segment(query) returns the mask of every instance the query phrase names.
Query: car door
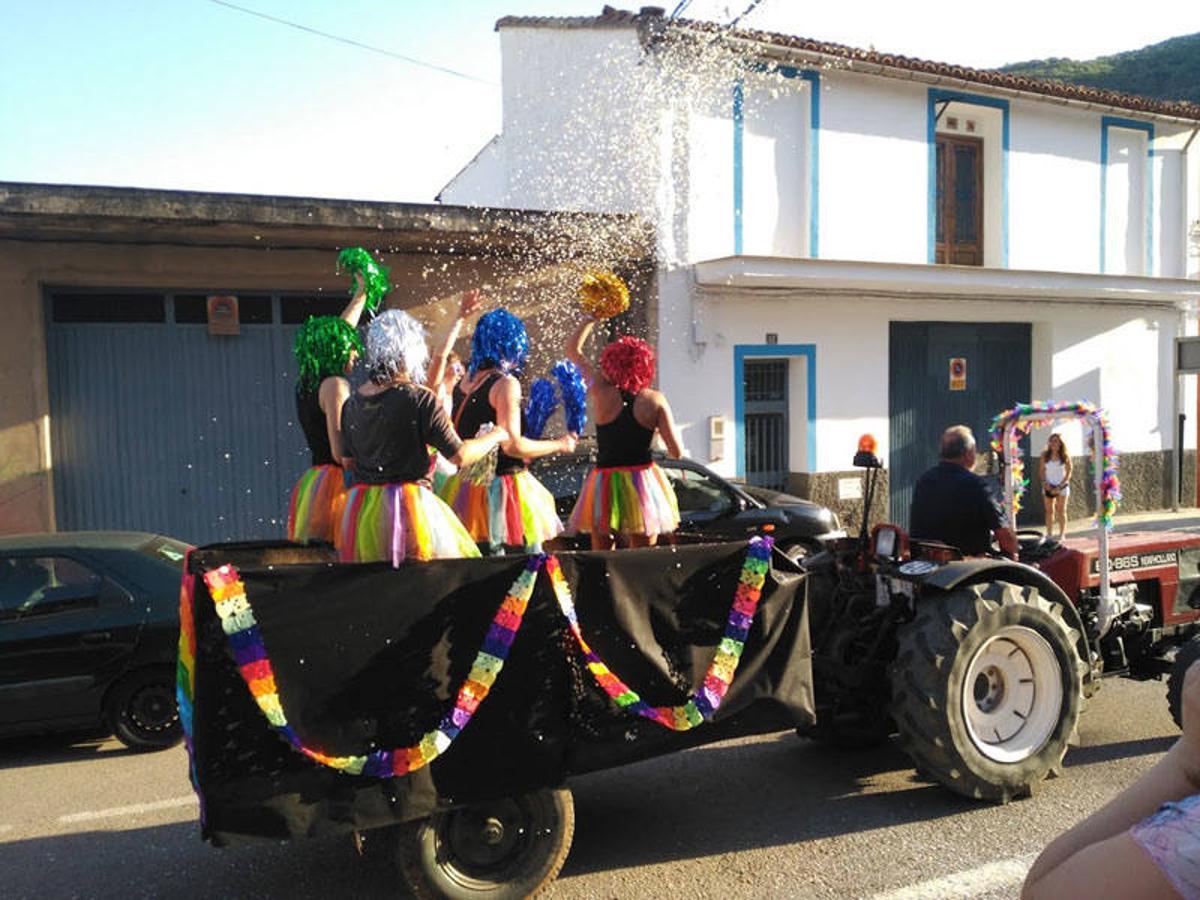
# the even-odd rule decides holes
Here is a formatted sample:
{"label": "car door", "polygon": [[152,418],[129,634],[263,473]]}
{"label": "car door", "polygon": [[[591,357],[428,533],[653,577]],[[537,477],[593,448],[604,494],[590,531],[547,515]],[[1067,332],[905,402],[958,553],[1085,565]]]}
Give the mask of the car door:
{"label": "car door", "polygon": [[136,644],[140,621],[131,593],[101,571],[95,562],[64,554],[16,555],[0,558],[0,726],[89,720],[98,716],[101,696]]}
{"label": "car door", "polygon": [[732,519],[743,509],[743,501],[726,485],[709,474],[679,465],[671,459],[659,464],[673,486],[680,513],[680,530],[723,533],[731,530],[740,533]]}

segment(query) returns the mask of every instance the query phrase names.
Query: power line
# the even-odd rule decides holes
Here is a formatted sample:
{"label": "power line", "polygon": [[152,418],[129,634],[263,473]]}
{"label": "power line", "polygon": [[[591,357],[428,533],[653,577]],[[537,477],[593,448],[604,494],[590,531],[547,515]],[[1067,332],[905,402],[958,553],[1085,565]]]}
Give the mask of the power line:
{"label": "power line", "polygon": [[726,27],[731,29],[735,28],[742,19],[750,13],[764,1],[762,0],[752,0],[748,7],[739,15],[732,20]]}
{"label": "power line", "polygon": [[423,67],[461,78],[492,86],[498,86],[496,82],[473,75],[424,61],[385,49],[340,36],[234,4],[225,0],[209,0],[214,4],[305,32],[396,59],[411,64]]}
{"label": "power line", "polygon": [[691,3],[691,0],[679,0],[679,2],[670,14],[669,18],[674,19],[681,15]]}

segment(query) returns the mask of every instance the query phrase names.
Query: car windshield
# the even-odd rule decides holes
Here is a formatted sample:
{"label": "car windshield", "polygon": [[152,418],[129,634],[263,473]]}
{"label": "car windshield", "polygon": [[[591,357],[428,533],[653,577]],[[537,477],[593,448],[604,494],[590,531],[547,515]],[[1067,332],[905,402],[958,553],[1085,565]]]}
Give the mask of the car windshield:
{"label": "car windshield", "polygon": [[715,515],[729,511],[734,505],[733,499],[723,485],[704,473],[671,465],[668,460],[662,467],[673,486],[681,515],[698,514],[706,514]]}
{"label": "car windshield", "polygon": [[154,538],[137,548],[139,552],[160,561],[176,566],[182,563],[187,553],[191,548],[188,544],[169,537],[155,536]]}

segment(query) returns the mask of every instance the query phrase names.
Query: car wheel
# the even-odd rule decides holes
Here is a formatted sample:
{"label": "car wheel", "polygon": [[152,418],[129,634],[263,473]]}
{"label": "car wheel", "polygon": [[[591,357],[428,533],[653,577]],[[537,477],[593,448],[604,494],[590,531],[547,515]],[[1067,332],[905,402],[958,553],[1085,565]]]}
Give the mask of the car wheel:
{"label": "car wheel", "polygon": [[140,670],[120,680],[111,690],[106,705],[105,719],[113,734],[125,745],[136,750],[154,750],[166,748],[178,743],[183,734],[176,701],[173,673],[169,668]]}

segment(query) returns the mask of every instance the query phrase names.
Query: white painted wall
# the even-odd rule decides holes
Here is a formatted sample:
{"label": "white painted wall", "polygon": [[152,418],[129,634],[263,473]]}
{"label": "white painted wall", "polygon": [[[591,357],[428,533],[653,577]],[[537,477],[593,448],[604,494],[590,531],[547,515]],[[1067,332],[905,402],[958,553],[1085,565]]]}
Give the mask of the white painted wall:
{"label": "white painted wall", "polygon": [[[734,248],[733,84],[740,76],[745,85],[743,148],[743,253],[801,257],[809,254],[809,112],[813,94],[810,83],[766,73],[748,74],[718,60],[709,73],[645,57],[634,28],[505,28],[500,31],[503,59],[503,132],[498,143],[443,192],[444,202],[640,213],[658,225],[661,260],[668,266],[728,255]],[[832,68],[820,71],[818,255],[831,259],[925,263],[929,255],[929,86],[910,80]],[[985,141],[985,263],[1003,265],[1003,209],[1008,202],[1009,268],[1098,273],[1100,262],[1100,149],[1102,112],[1069,108],[1054,100],[1011,99],[1007,198],[1003,195],[1000,110],[969,103],[952,103],[946,114],[975,120]],[[1146,213],[1145,134],[1111,127],[1105,223],[1108,273],[1143,273]],[[1200,219],[1200,146],[1192,147],[1186,198],[1182,195],[1181,160],[1164,153],[1154,167],[1154,268],[1163,275],[1187,270],[1185,224]],[[1155,145],[1179,147],[1189,130],[1157,121]]]}
{"label": "white painted wall", "polygon": [[[847,469],[859,436],[866,431],[877,435],[885,461],[888,453],[888,345],[890,321],[963,321],[1030,322],[1033,326],[1032,396],[1031,400],[1089,400],[1108,409],[1120,452],[1157,451],[1171,446],[1170,350],[1179,322],[1174,309],[1049,301],[1025,302],[797,295],[779,298],[732,294],[697,300],[703,345],[693,344],[684,329],[676,328],[660,342],[661,386],[672,403],[689,446],[705,433],[707,415],[723,415],[734,425],[734,346],[764,344],[764,322],[777,335],[779,344],[815,344],[817,356],[817,457],[811,468],[802,457],[803,445],[792,435],[792,471],[826,471]],[[666,320],[687,321],[692,314],[691,287],[684,273],[664,273],[660,278],[660,307]],[[731,430],[725,458],[713,467],[730,476],[737,470]],[[792,419],[806,417],[803,393],[792,393]]]}
{"label": "white painted wall", "polygon": [[1019,269],[1092,273],[1098,272],[1100,220],[1099,115],[1030,101],[1012,101],[1009,165],[1010,190],[1009,267]]}
{"label": "white painted wall", "polygon": [[822,72],[821,92],[819,241],[821,258],[891,262],[926,263],[928,256],[928,175],[927,94],[925,88],[912,83],[842,71]]}
{"label": "white painted wall", "polygon": [[1111,126],[1107,129],[1108,145],[1104,208],[1105,233],[1104,254],[1104,273],[1109,274],[1145,274],[1146,208],[1146,169],[1148,141],[1145,132]]}

